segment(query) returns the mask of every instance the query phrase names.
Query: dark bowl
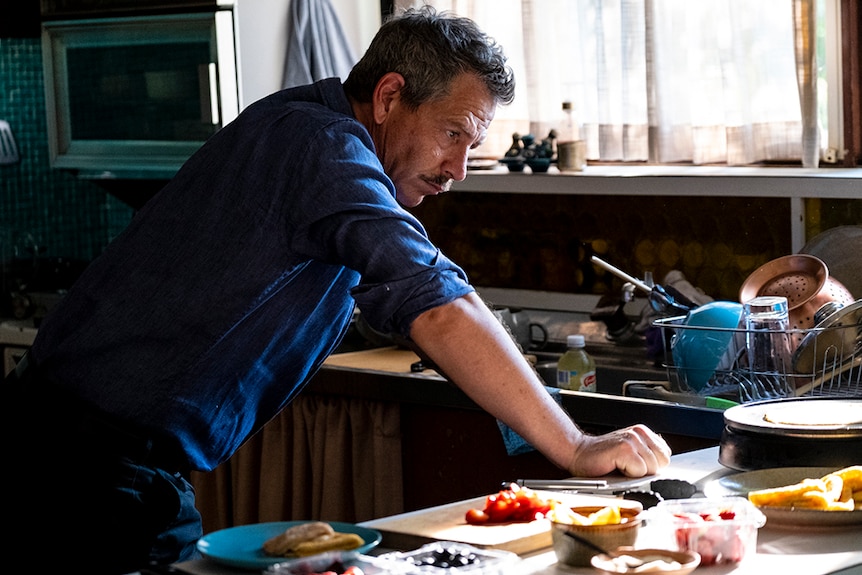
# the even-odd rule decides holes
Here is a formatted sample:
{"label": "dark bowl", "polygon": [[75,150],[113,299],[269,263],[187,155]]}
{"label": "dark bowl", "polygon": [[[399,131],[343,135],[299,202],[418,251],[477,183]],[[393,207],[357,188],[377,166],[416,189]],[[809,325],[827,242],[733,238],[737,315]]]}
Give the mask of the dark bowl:
{"label": "dark bowl", "polygon": [[531,158],[524,161],[530,168],[533,173],[543,173],[547,172],[551,163],[550,158]]}
{"label": "dark bowl", "polygon": [[499,160],[502,164],[506,165],[510,172],[523,172],[525,165],[525,160],[521,157],[504,157]]}

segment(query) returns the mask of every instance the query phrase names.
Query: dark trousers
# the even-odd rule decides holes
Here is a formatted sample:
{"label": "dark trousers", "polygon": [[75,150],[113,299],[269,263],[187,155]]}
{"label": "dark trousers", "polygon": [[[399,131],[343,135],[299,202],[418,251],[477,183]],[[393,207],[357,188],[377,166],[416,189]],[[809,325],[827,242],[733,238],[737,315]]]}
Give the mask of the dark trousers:
{"label": "dark trousers", "polygon": [[150,564],[167,564],[196,557],[195,543],[202,534],[201,518],[195,506],[193,488],[178,470],[163,468],[153,456],[153,442],[101,421],[89,411],[29,370],[26,374],[13,374],[5,380],[2,408],[2,441],[4,464],[3,512],[7,535],[2,538],[7,556],[25,557],[39,572],[43,561],[45,570],[76,567],[87,573],[121,574],[134,572]]}

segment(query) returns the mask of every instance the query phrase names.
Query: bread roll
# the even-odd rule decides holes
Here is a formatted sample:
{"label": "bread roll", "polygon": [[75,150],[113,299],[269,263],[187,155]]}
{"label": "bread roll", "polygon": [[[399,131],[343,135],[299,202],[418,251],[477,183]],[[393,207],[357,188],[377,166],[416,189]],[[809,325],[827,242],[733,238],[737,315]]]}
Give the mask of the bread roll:
{"label": "bread roll", "polygon": [[358,534],[337,532],[331,535],[319,537],[315,539],[297,544],[293,551],[296,556],[303,557],[329,551],[346,551],[356,549],[366,543]]}
{"label": "bread roll", "polygon": [[322,522],[309,522],[293,526],[288,529],[284,532],[264,542],[263,547],[265,553],[270,556],[286,556],[292,553],[298,544],[319,538],[333,535],[335,531],[328,523]]}

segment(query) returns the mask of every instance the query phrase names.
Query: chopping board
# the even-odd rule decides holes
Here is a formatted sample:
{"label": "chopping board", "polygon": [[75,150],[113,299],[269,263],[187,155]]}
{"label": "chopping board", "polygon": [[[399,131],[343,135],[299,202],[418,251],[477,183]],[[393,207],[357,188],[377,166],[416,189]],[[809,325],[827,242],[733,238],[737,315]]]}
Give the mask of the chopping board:
{"label": "chopping board", "polygon": [[[477,526],[466,523],[465,514],[471,508],[484,508],[485,496],[473,499],[454,503],[392,517],[364,522],[363,526],[374,528],[383,534],[382,546],[396,549],[411,550],[433,541],[450,541],[468,544],[479,548],[509,551],[520,555],[552,547],[551,524],[549,520],[538,520],[527,523],[513,523]],[[622,507],[638,507],[638,503],[613,497],[583,494],[536,491],[543,498],[555,499],[571,506],[595,506],[618,505]]]}
{"label": "chopping board", "polygon": [[[396,373],[411,373],[411,364],[419,361],[419,357],[411,350],[395,347],[386,347],[377,349],[343,353],[330,355],[324,362],[325,365],[351,368],[356,369],[363,369]],[[429,369],[425,374],[431,373]]]}

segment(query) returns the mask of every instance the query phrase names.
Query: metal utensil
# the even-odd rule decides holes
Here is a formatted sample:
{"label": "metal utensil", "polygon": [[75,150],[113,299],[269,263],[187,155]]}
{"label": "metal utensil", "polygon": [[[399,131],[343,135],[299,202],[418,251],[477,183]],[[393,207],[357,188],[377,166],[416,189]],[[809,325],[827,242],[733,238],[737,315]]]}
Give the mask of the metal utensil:
{"label": "metal utensil", "polygon": [[[608,481],[604,480],[579,479],[557,480],[522,479],[518,479],[514,482],[523,487],[527,487],[531,489],[550,490],[570,490],[574,491],[585,490],[594,490],[607,489],[609,486]],[[503,484],[508,486],[508,483]]]}
{"label": "metal utensil", "polygon": [[[650,482],[655,476],[635,478],[621,477],[599,478],[575,478],[555,480],[539,479],[517,479],[513,482],[526,488],[541,490],[589,493],[620,493],[628,489],[637,488]],[[502,486],[507,487],[511,482],[504,482]]]}
{"label": "metal utensil", "polygon": [[4,120],[0,120],[0,165],[8,165],[16,163],[20,160],[19,155],[15,140],[8,122]]}
{"label": "metal utensil", "polygon": [[570,531],[564,531],[565,535],[573,539],[579,543],[588,547],[593,550],[608,556],[622,558],[628,568],[636,568],[642,566],[645,562],[642,560],[632,556],[623,554],[621,555],[617,555],[605,549],[589,540]]}
{"label": "metal utensil", "polygon": [[638,289],[648,294],[648,298],[651,306],[655,311],[667,315],[684,315],[689,311],[698,306],[672,287],[665,288],[658,284],[650,285],[630,275],[595,256],[591,256],[591,261],[617,276],[631,283]]}

